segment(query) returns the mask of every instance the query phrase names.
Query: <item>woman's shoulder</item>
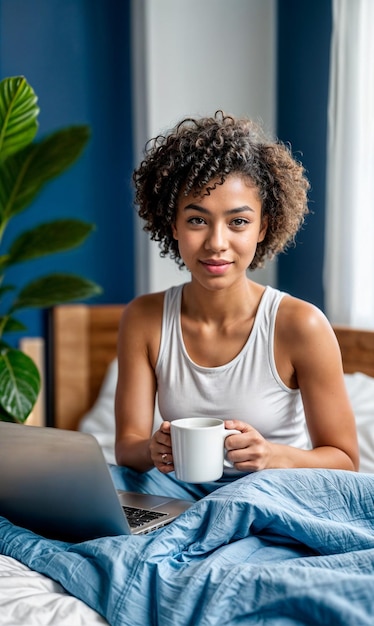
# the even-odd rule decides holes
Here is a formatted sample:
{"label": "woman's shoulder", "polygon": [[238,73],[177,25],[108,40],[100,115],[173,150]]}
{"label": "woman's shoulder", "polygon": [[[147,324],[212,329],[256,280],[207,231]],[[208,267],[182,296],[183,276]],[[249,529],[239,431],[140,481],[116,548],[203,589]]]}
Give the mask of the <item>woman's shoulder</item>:
{"label": "woman's shoulder", "polygon": [[291,343],[295,342],[308,343],[328,337],[334,337],[334,333],[331,325],[327,318],[320,308],[308,301],[286,294],[280,302],[277,316],[276,325],[277,331],[281,337]]}
{"label": "woman's shoulder", "polygon": [[125,307],[122,317],[122,323],[134,325],[150,323],[154,320],[158,321],[162,318],[162,314],[165,292],[158,292],[154,293],[146,294],[138,296],[129,302]]}
{"label": "woman's shoulder", "polygon": [[125,307],[123,316],[127,319],[132,318],[137,319],[150,321],[154,318],[160,319],[163,313],[165,298],[169,296],[169,300],[178,297],[183,287],[183,284],[174,286],[164,291],[150,293],[138,296],[129,302]]}

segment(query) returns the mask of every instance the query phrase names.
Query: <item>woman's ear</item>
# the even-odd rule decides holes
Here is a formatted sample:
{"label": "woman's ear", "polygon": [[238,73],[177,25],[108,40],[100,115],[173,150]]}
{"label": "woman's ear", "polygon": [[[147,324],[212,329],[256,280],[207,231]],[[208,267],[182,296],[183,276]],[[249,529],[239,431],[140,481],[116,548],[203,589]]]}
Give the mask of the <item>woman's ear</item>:
{"label": "woman's ear", "polygon": [[258,241],[258,243],[262,242],[264,239],[265,238],[268,226],[268,215],[265,215],[262,219],[261,228],[259,232]]}
{"label": "woman's ear", "polygon": [[172,229],[172,234],[174,239],[177,240],[178,240],[178,235],[176,225],[174,222],[171,227]]}

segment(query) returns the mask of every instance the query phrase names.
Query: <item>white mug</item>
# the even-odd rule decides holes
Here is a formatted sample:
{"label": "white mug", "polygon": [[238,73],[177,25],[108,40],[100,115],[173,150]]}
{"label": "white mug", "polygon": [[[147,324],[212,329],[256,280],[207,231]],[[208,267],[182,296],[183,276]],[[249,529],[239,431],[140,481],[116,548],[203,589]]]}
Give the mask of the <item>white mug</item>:
{"label": "white mug", "polygon": [[241,433],[240,431],[225,429],[224,423],[222,419],[206,417],[188,418],[178,419],[171,422],[171,432],[172,452],[176,477],[182,481],[192,483],[208,482],[217,480],[223,475],[224,457],[224,445],[225,439],[228,435]]}

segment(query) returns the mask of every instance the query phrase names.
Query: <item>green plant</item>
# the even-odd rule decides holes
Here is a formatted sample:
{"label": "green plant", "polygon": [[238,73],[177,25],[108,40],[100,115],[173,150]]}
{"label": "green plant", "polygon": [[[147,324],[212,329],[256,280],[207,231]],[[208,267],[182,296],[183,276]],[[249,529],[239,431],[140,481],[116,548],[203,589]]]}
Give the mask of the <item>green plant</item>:
{"label": "green plant", "polygon": [[5,277],[8,268],[18,263],[23,263],[49,254],[68,250],[81,245],[93,229],[93,225],[77,219],[58,219],[38,225],[16,237],[6,251],[2,251],[4,233],[10,221],[26,209],[33,201],[47,182],[58,176],[77,160],[89,139],[90,131],[88,125],[73,126],[59,130],[39,141],[34,141],[38,128],[39,109],[36,94],[23,76],[4,78],[0,83],[0,310],[0,420],[24,423],[35,404],[40,390],[40,374],[34,362],[20,350],[12,347],[5,342],[4,335],[10,332],[27,330],[15,316],[19,310],[31,307],[43,308],[70,301],[86,299],[101,292],[100,287],[93,282],[73,274],[56,273],[37,278],[19,289],[6,283]]}

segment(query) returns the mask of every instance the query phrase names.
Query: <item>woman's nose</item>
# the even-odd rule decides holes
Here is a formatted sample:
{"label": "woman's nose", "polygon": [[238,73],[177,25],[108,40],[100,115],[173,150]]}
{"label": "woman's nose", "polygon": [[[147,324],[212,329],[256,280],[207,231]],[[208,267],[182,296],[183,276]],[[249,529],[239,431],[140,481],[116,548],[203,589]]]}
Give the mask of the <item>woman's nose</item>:
{"label": "woman's nose", "polygon": [[207,236],[205,245],[206,249],[209,249],[215,252],[220,252],[218,251],[226,250],[228,246],[227,240],[227,236],[225,227],[220,225],[211,228]]}

